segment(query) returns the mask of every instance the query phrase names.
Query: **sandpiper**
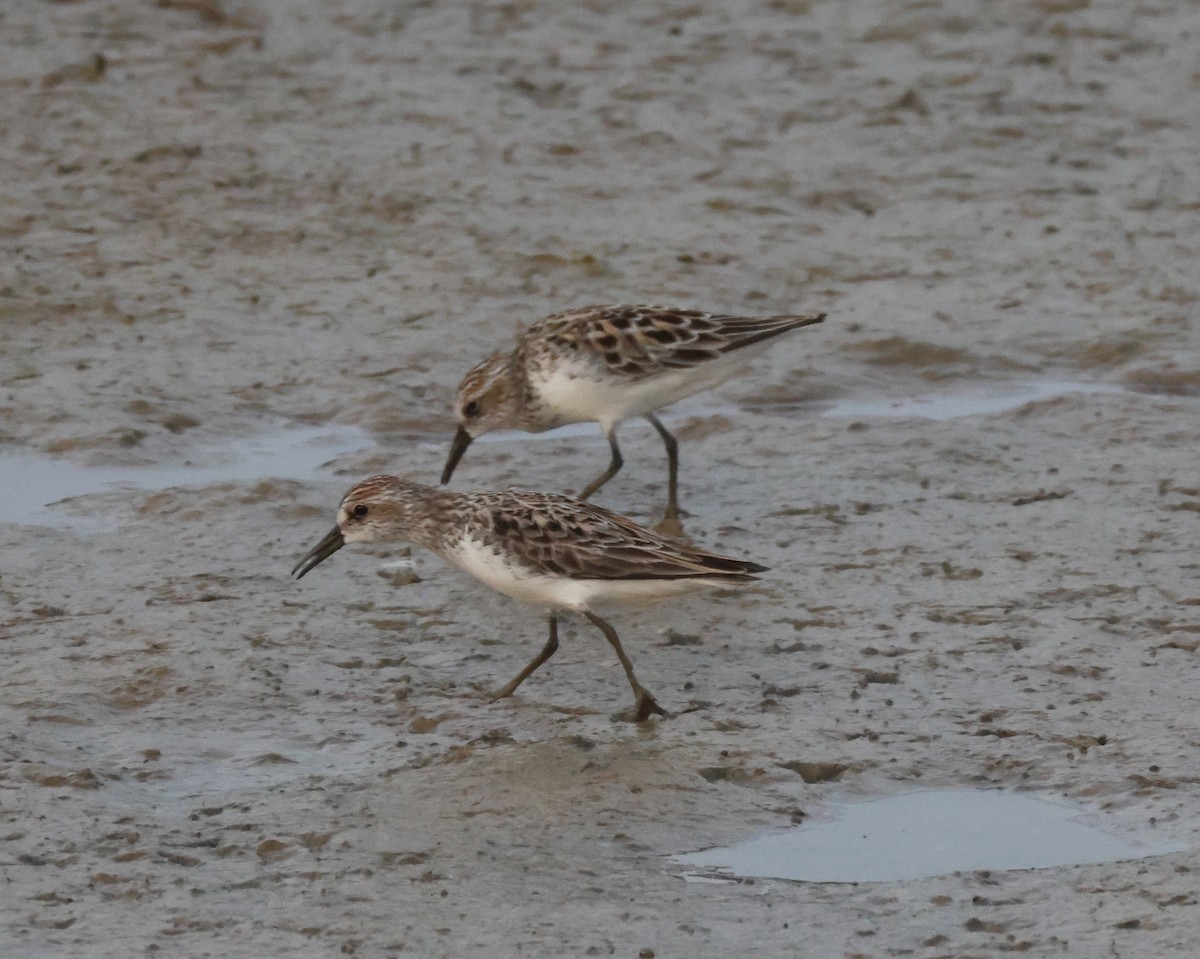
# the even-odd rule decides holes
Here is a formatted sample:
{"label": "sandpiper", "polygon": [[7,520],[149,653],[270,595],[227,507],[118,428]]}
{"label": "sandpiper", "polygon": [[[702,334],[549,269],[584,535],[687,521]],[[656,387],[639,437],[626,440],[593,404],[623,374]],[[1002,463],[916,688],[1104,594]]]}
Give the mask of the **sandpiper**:
{"label": "sandpiper", "polygon": [[440,481],[447,484],[465,450],[475,438],[496,429],[517,429],[535,433],[572,423],[596,421],[610,444],[611,459],[607,468],[578,494],[585,501],[618,472],[624,463],[614,431],[621,421],[641,414],[663,439],[668,458],[668,503],[660,530],[680,534],[677,488],[678,458],[676,440],[652,411],[728,380],[783,333],[822,322],[826,315],[813,313],[752,318],[657,306],[596,305],[556,314],[535,324],[519,337],[515,350],[495,353],[476,365],[460,383],[454,407],[459,425]]}
{"label": "sandpiper", "polygon": [[451,492],[389,475],[376,475],[357,484],[341,499],[335,528],[295,565],[291,573],[299,579],[347,543],[377,541],[408,541],[425,547],[504,594],[548,609],[549,637],[542,651],[509,682],[495,693],[496,700],[508,696],[558,649],[557,619],[565,611],[579,612],[598,628],[615,650],[636,698],[632,717],[639,722],[667,713],[640,683],[613,627],[593,611],[593,605],[606,602],[643,603],[708,587],[732,587],[752,583],[766,567],[747,561],[732,559],[664,537],[606,509],[561,494],[515,490],[492,492]]}

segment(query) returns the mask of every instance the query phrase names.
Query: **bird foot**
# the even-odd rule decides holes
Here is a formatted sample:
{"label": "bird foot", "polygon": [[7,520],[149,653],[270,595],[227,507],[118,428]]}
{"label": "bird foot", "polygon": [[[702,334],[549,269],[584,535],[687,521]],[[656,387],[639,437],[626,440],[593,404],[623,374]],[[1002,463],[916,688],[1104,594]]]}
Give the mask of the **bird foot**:
{"label": "bird foot", "polygon": [[653,715],[658,715],[668,719],[670,714],[660,706],[651,694],[644,689],[639,689],[636,694],[635,705],[632,714],[632,721],[639,723],[646,722]]}
{"label": "bird foot", "polygon": [[511,696],[519,684],[511,682],[495,691],[490,693],[481,690],[489,701],[494,703]]}

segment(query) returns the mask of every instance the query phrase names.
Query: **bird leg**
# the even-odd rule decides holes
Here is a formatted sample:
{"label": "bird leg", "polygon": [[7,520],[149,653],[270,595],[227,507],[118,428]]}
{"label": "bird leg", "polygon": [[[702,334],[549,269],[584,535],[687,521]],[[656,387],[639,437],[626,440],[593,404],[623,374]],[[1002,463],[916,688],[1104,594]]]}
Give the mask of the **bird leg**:
{"label": "bird leg", "polygon": [[682,536],[683,532],[677,495],[678,457],[677,441],[657,417],[648,412],[644,418],[656,429],[663,441],[668,457],[668,504],[663,518],[655,528],[659,531],[676,536]]}
{"label": "bird leg", "polygon": [[624,461],[618,445],[614,428],[614,430],[606,434],[612,454],[611,460],[606,470],[579,493],[577,499],[586,500],[598,490],[622,468]]}
{"label": "bird leg", "polygon": [[557,617],[554,613],[549,616],[549,637],[543,648],[535,658],[521,670],[517,676],[494,694],[493,701],[510,696],[520,685],[527,678],[552,656],[558,650]]}
{"label": "bird leg", "polygon": [[668,713],[658,704],[654,698],[638,681],[634,673],[632,664],[623,649],[616,632],[607,622],[588,610],[582,610],[583,614],[600,629],[614,649],[622,665],[635,696],[635,704],[633,716],[635,722],[643,722],[649,719],[650,715],[655,714],[667,717]]}

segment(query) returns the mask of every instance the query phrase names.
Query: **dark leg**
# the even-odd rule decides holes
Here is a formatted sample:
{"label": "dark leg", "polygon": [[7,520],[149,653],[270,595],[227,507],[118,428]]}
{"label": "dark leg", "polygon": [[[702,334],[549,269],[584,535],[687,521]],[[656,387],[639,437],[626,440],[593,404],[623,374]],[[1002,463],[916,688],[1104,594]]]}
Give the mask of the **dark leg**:
{"label": "dark leg", "polygon": [[555,614],[551,614],[549,618],[549,638],[540,653],[511,681],[495,693],[492,700],[496,700],[510,696],[517,688],[525,680],[554,654],[558,647],[557,624],[557,618]]}
{"label": "dark leg", "polygon": [[615,650],[624,669],[635,696],[634,722],[644,722],[653,714],[668,716],[667,712],[659,705],[651,694],[640,685],[634,673],[632,665],[624,651],[615,630],[604,620],[590,611],[583,609],[583,614],[600,629]]}
{"label": "dark leg", "polygon": [[668,533],[678,530],[677,535],[682,533],[677,495],[678,453],[677,441],[654,414],[645,414],[645,419],[656,429],[663,441],[668,457],[669,474],[668,479],[668,502],[663,520],[659,527]]}
{"label": "dark leg", "polygon": [[623,465],[623,459],[617,443],[615,429],[606,435],[611,448],[612,456],[610,463],[606,470],[586,487],[577,497],[581,500],[586,500],[598,490],[620,470]]}

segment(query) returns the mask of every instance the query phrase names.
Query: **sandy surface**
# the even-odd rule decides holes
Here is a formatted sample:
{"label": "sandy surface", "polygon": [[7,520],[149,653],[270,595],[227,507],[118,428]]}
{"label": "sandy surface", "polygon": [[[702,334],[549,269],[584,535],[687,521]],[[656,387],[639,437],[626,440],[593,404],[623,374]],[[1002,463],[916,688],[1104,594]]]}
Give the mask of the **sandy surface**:
{"label": "sandy surface", "polygon": [[[1197,715],[1200,345],[1196,335],[1200,8],[1188,3],[1004,2],[510,3],[20,0],[1,10],[0,436],[9,451],[94,467],[207,466],[225,443],[311,425],[364,429],[374,444],[306,475],[99,492],[3,525],[0,794],[3,956],[984,956],[1195,956],[1200,743]],[[773,567],[760,589],[613,615],[645,684],[678,716],[640,729],[612,718],[629,694],[609,648],[573,625],[558,656],[512,700],[492,706],[479,693],[509,678],[544,641],[541,618],[413,551],[411,583],[387,548],[347,550],[299,584],[286,572],[329,526],[338,497],[354,479],[383,469],[434,480],[449,441],[451,390],[468,364],[533,319],[576,304],[659,301],[750,313],[825,308],[831,321],[784,342],[748,376],[670,413],[684,446],[683,502],[696,541]],[[1191,845],[1192,851],[1141,861],[862,885],[687,883],[669,855],[759,834],[850,801],[930,787],[1014,788],[1107,811],[1110,823]],[[580,435],[476,444],[455,477],[460,486],[580,487],[604,462],[601,439]],[[947,419],[826,414],[835,406],[1032,384],[1100,383],[1106,391],[1058,390],[1004,412]],[[648,427],[624,431],[628,465],[600,501],[645,521],[661,501],[662,451]],[[844,764],[838,781],[807,783],[783,763]]]}

